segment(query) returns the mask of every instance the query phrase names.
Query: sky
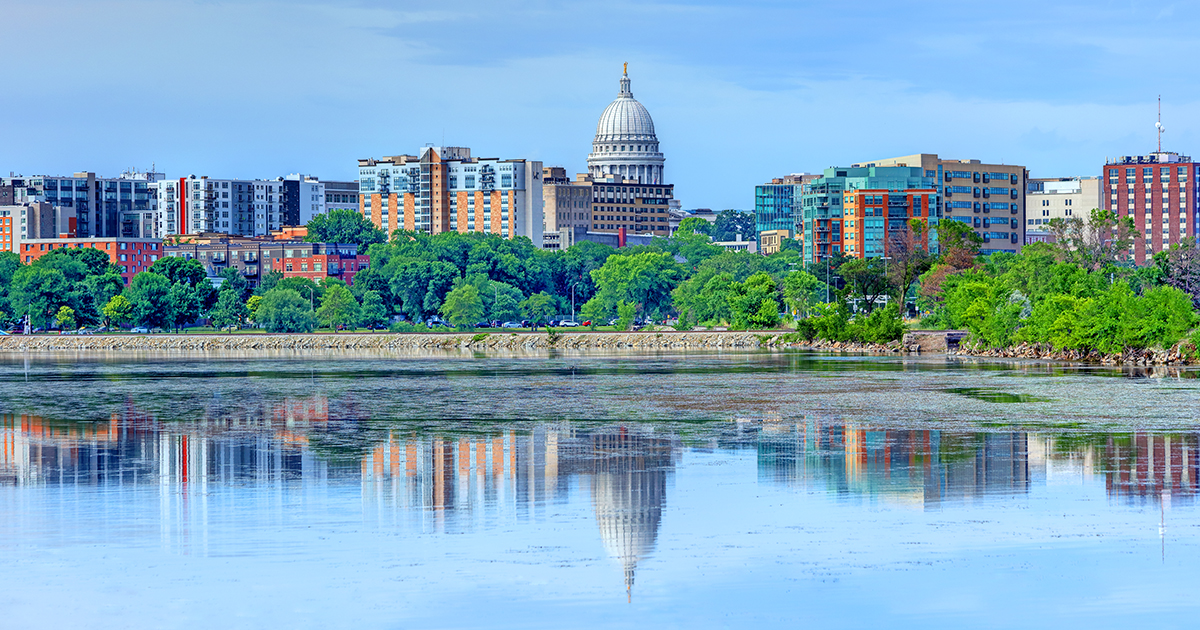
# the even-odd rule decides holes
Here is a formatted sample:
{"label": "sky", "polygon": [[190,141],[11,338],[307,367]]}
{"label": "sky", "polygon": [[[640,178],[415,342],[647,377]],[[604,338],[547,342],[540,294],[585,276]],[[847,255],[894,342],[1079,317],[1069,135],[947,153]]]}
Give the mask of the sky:
{"label": "sky", "polygon": [[622,62],[628,62],[633,92],[654,117],[667,174],[684,208],[753,208],[753,186],[782,175],[915,153],[1027,166],[1033,177],[1097,176],[1106,158],[1154,151],[1158,95],[1163,96],[1163,149],[1200,155],[1200,84],[1193,60],[1200,58],[1200,3],[1131,1],[879,2],[802,1],[672,2],[653,0],[416,3],[384,0],[0,0],[0,23],[6,24],[3,60],[9,77],[0,93],[0,174],[66,174],[85,170],[112,177],[129,168],[232,178],[269,178],[300,172],[331,180],[355,179],[358,158],[415,153],[426,144],[470,147],[475,156],[530,159],[582,173],[599,114],[617,94]]}

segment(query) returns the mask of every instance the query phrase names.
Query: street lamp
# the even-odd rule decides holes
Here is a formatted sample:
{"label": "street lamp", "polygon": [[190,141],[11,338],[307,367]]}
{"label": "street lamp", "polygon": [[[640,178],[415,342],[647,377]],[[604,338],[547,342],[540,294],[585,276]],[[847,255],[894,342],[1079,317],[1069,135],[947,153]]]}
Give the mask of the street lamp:
{"label": "street lamp", "polygon": [[572,309],[571,322],[574,323],[576,319],[575,316],[575,289],[578,283],[573,283],[571,286],[571,301]]}

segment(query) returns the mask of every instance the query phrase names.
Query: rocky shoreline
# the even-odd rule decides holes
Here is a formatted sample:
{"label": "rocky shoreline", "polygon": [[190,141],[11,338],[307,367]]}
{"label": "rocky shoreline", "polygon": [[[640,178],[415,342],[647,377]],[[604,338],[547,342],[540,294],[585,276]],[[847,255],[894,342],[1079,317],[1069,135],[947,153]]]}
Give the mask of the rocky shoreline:
{"label": "rocky shoreline", "polygon": [[1136,366],[1188,365],[1200,364],[1200,358],[1179,345],[1169,350],[1132,351],[1119,355],[1106,355],[1096,352],[1058,351],[1043,345],[1027,344],[1005,349],[976,347],[967,342],[956,348],[932,350],[910,338],[886,344],[865,344],[852,342],[792,341],[784,333],[719,331],[569,332],[557,331],[553,333],[500,333],[496,332],[401,334],[382,333],[302,334],[182,334],[68,336],[0,336],[0,352],[177,352],[348,351],[425,351],[450,350],[520,352],[555,350],[584,351],[641,350],[799,349],[826,352],[865,354],[939,355],[968,358],[989,358]]}
{"label": "rocky shoreline", "polygon": [[1119,354],[1106,354],[1095,351],[1087,352],[1064,350],[1056,350],[1045,344],[1022,344],[1009,348],[1000,349],[977,347],[970,344],[964,344],[948,353],[953,356],[980,358],[998,358],[1089,363],[1104,365],[1141,366],[1192,365],[1200,363],[1200,357],[1194,356],[1190,343],[1184,341],[1170,349],[1154,349],[1132,350]]}
{"label": "rocky shoreline", "polygon": [[522,351],[555,349],[570,350],[604,350],[633,349],[650,350],[796,348],[841,352],[899,353],[902,349],[901,343],[881,345],[834,342],[789,343],[780,340],[781,333],[717,331],[605,332],[557,332],[551,333],[496,333],[370,334],[354,333],[332,334],[270,334],[172,335],[18,336],[0,337],[0,352],[109,351],[202,351],[307,350],[423,350],[452,349]]}

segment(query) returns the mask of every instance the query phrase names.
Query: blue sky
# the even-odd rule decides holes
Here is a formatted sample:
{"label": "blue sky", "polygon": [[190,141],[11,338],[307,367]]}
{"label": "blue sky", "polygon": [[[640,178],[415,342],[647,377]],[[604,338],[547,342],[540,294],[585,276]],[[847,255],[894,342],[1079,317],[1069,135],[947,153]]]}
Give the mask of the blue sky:
{"label": "blue sky", "polygon": [[629,61],[634,93],[655,118],[670,180],[685,207],[751,208],[754,184],[784,174],[918,152],[1027,165],[1035,177],[1097,175],[1106,157],[1153,151],[1156,96],[1162,93],[1166,149],[1197,155],[1198,85],[1193,60],[1200,58],[1200,4],[1138,1],[1072,3],[1020,0],[1001,2],[659,2],[464,2],[433,4],[377,0],[221,1],[0,0],[9,80],[0,95],[0,172],[59,174],[84,169],[111,176],[130,166],[147,170],[152,163],[170,176],[271,177],[302,171],[328,179],[354,178],[357,158],[414,152],[426,143],[470,146],[477,156],[524,157],[582,172],[597,118],[616,93],[621,63]]}

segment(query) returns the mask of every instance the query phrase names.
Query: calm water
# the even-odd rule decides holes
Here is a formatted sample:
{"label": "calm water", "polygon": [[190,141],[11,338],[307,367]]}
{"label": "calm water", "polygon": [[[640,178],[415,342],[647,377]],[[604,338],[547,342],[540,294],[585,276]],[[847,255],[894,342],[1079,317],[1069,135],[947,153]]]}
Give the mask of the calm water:
{"label": "calm water", "polygon": [[732,354],[493,357],[442,355],[178,357],[0,357],[0,628],[233,628],[918,627],[1196,627],[1200,622],[1200,419],[1200,373],[1185,371],[1128,371],[1014,364],[746,353]]}

